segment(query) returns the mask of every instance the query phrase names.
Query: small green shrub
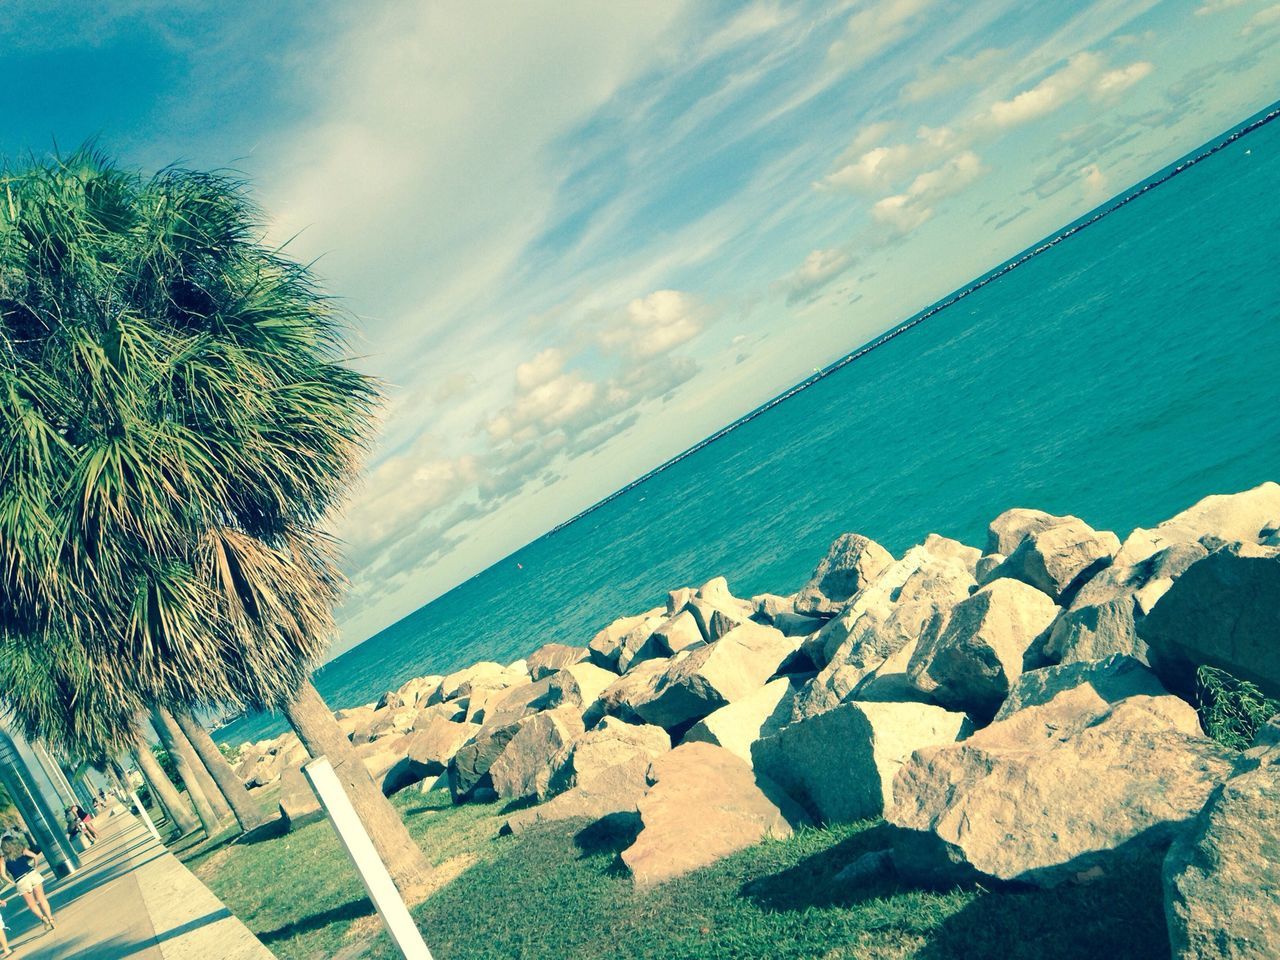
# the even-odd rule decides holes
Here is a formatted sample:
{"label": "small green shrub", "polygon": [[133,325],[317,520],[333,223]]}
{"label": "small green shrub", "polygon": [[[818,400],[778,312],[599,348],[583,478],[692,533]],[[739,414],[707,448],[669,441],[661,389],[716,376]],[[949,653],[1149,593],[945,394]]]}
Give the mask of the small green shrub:
{"label": "small green shrub", "polygon": [[1245,749],[1251,744],[1259,728],[1273,716],[1280,714],[1280,701],[1267,698],[1256,685],[1239,679],[1220,669],[1203,665],[1197,672],[1197,707],[1205,732],[1219,743],[1234,749]]}

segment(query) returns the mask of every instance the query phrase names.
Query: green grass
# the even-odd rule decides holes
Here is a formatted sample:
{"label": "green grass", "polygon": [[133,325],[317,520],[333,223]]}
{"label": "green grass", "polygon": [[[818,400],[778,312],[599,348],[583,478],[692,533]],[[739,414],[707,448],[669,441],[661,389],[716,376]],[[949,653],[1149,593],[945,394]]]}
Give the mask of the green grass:
{"label": "green grass", "polygon": [[[451,879],[413,910],[437,960],[572,958],[772,958],[997,958],[1052,960],[1090,956],[1121,958],[1168,957],[1158,863],[1137,864],[1093,884],[1049,891],[919,890],[889,878],[850,889],[833,883],[834,875],[859,854],[885,846],[884,827],[871,822],[801,832],[791,840],[765,843],[696,873],[648,891],[636,891],[615,856],[625,840],[579,824],[544,825],[516,837],[496,838],[502,805],[450,806],[446,795],[405,793],[394,799],[415,837]],[[282,960],[371,960],[396,956],[326,823],[321,822],[291,834],[250,843],[204,845],[183,855],[187,862]]]}

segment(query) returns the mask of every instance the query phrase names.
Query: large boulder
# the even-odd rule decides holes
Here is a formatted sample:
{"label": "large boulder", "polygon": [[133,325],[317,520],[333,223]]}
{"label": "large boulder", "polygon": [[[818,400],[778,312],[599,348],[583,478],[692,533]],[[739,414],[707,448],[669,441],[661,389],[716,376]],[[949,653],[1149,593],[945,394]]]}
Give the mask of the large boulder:
{"label": "large boulder", "polygon": [[894,862],[905,877],[932,883],[980,880],[1018,881],[1047,887],[1102,875],[1122,859],[1163,854],[1174,833],[1201,809],[1216,784],[1231,774],[1232,753],[1199,733],[1195,712],[1176,696],[1134,696],[1113,704],[1099,704],[1096,692],[1080,688],[1065,691],[1044,704],[1028,707],[958,743],[917,750],[897,775],[887,819],[896,829]]}
{"label": "large boulder", "polygon": [[751,764],[751,744],[762,737],[775,733],[790,720],[793,686],[787,678],[782,677],[772,681],[746,697],[717,709],[699,721],[684,734],[683,742],[705,742],[722,747]]}
{"label": "large boulder", "polygon": [[731,631],[715,643],[675,658],[657,680],[650,695],[634,703],[635,712],[645,721],[669,729],[678,728],[701,719],[717,709],[755,692],[775,673],[782,662],[797,649],[797,642],[784,636],[774,628],[748,622]]}
{"label": "large boulder", "polygon": [[936,616],[921,638],[907,670],[912,685],[946,707],[971,713],[980,719],[991,718],[1022,671],[1027,652],[1054,620],[1059,608],[1042,592],[1019,581],[1003,578],[986,585],[951,609],[948,616]]}
{"label": "large boulder", "polygon": [[652,786],[638,802],[642,827],[633,844],[621,853],[621,858],[631,872],[637,886],[646,887],[709,865],[731,854],[757,844],[766,837],[783,838],[791,836],[793,826],[806,822],[803,813],[772,785],[759,783],[744,760],[727,750],[708,743],[696,742],[683,744],[654,761],[647,775]]}
{"label": "large boulder", "polygon": [[860,590],[877,577],[893,560],[892,555],[877,543],[861,535],[849,533],[836,538],[806,584],[796,596],[794,607],[796,613],[813,616],[832,616]]}
{"label": "large boulder", "polygon": [[1164,862],[1165,910],[1174,960],[1212,957],[1227,960],[1266,960],[1280,956],[1280,834],[1280,763],[1267,763],[1232,778],[1217,789],[1188,829],[1175,839]]}
{"label": "large boulder", "polygon": [[468,715],[470,722],[491,726],[505,726],[531,715],[560,705],[559,697],[564,690],[551,676],[537,681],[531,681],[490,692],[484,702],[478,704],[474,696]]}
{"label": "large boulder", "polygon": [[1055,622],[1044,644],[1043,652],[1047,661],[1064,663],[1099,660],[1114,654],[1126,654],[1146,663],[1148,645],[1139,637],[1137,627],[1159,598],[1190,565],[1209,553],[1199,542],[1172,545],[1134,564],[1114,563],[1086,583]]}
{"label": "large boulder", "polygon": [[580,709],[573,706],[566,706],[535,715],[521,725],[502,752],[489,768],[489,776],[499,799],[514,800],[536,795],[539,775],[548,768],[553,758],[577,736],[584,732]]}
{"label": "large boulder", "polygon": [[[1071,690],[1084,708],[1103,715],[1107,704],[1113,704],[1132,696],[1158,697],[1169,694],[1156,675],[1140,661],[1126,655],[1114,655],[1101,661],[1077,662],[1036,669],[1022,673],[995,716],[995,721],[1002,721],[1027,708],[1048,703],[1060,694]],[[1091,695],[1095,699],[1085,706],[1083,698]]]}
{"label": "large boulder", "polygon": [[651,636],[651,640],[659,649],[659,656],[669,656],[685,649],[703,644],[705,639],[698,620],[687,605],[657,627]]}
{"label": "large boulder", "polygon": [[450,761],[460,748],[478,732],[475,725],[447,720],[441,717],[433,717],[424,724],[413,731],[404,742],[405,757],[411,762],[421,767],[423,776],[441,774],[445,772]]}
{"label": "large boulder", "polygon": [[502,833],[518,833],[536,823],[574,819],[632,821],[637,815],[637,803],[648,787],[647,772],[652,761],[670,749],[670,738],[661,728],[633,725],[609,716],[599,726],[577,737],[558,753],[536,778],[538,805],[512,813],[503,824]]}
{"label": "large boulder", "polygon": [[449,701],[462,697],[468,697],[473,686],[478,685],[494,687],[509,686],[516,681],[505,666],[492,661],[482,661],[445,676],[438,687],[428,695],[426,705]]}
{"label": "large boulder", "polygon": [[1270,696],[1280,696],[1280,548],[1241,543],[1224,546],[1192,565],[1157,602],[1140,627],[1140,634],[1147,643],[1152,666],[1174,689],[1193,690],[1196,668],[1205,664],[1221,668],[1239,678],[1254,682]]}
{"label": "large boulder", "polygon": [[449,761],[447,772],[450,792],[455,804],[471,800],[491,799],[496,796],[489,773],[490,768],[519,730],[523,720],[501,726],[485,727],[471,740],[464,744]]}
{"label": "large boulder", "polygon": [[1028,535],[1037,533],[1048,528],[1061,518],[1040,510],[1024,508],[1012,508],[998,515],[988,526],[988,536],[985,554],[1007,557],[1017,548]]}
{"label": "large boulder", "polygon": [[661,655],[660,650],[650,642],[653,631],[667,619],[665,608],[659,607],[642,614],[617,620],[596,634],[588,645],[591,661],[597,665],[615,672],[623,672],[634,662],[640,662],[653,656]]}
{"label": "large boulder", "polygon": [[[934,617],[947,611],[969,596],[976,584],[969,565],[961,558],[931,551],[929,547],[917,546],[890,567],[825,627],[827,665],[819,672],[807,694],[803,712],[810,716],[848,697],[862,681],[888,659],[916,642]],[[940,538],[930,538],[933,544],[954,543]],[[843,637],[833,650],[830,641]]]}
{"label": "large boulder", "polygon": [[1254,488],[1235,494],[1209,496],[1152,529],[1136,528],[1124,542],[1115,562],[1125,565],[1135,564],[1174,544],[1191,543],[1207,537],[1222,542],[1258,542],[1264,533],[1280,515],[1280,484],[1268,481]]}
{"label": "large boulder", "polygon": [[604,690],[619,679],[617,675],[593,664],[585,661],[573,664],[558,671],[549,677],[549,702],[559,705],[570,705],[585,709],[595,703],[600,697]]}
{"label": "large boulder", "polygon": [[779,785],[821,823],[837,823],[879,816],[894,797],[894,776],[913,751],[923,747],[954,742],[968,727],[965,716],[927,704],[848,702],[815,717],[788,726],[771,736],[759,740],[751,747],[755,771]]}
{"label": "large boulder", "polygon": [[657,726],[632,724],[608,716],[596,727],[576,737],[555,755],[536,779],[536,795],[543,800],[576,787],[590,787],[611,768],[628,765],[643,774],[652,760],[671,749],[671,740],[666,731]]}
{"label": "large boulder", "polygon": [[1006,577],[1021,581],[1042,591],[1055,601],[1067,603],[1086,581],[1110,564],[1120,545],[1117,535],[1108,531],[1096,531],[1085,522],[1073,516],[1053,517],[1052,522],[1027,531],[1002,563],[989,574],[991,580]]}
{"label": "large boulder", "polygon": [[531,679],[537,681],[553,674],[561,669],[588,659],[590,654],[588,648],[557,643],[546,643],[526,659]]}
{"label": "large boulder", "polygon": [[286,829],[291,832],[313,822],[323,819],[325,815],[323,809],[302,772],[300,765],[290,765],[281,773],[278,805],[282,821]]}
{"label": "large boulder", "polygon": [[604,716],[614,716],[628,722],[645,723],[635,709],[638,703],[651,699],[665,672],[673,665],[690,654],[680,653],[668,660],[654,660],[644,661],[610,684],[601,691],[596,701],[588,706],[584,714],[584,721],[589,728],[593,726]]}

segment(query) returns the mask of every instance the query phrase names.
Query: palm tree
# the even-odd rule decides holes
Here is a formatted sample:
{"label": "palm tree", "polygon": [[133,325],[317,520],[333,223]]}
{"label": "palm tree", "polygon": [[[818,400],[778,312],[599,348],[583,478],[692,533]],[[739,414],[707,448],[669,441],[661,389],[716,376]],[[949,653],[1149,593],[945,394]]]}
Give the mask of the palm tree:
{"label": "palm tree", "polygon": [[[29,729],[48,738],[128,747],[133,715],[152,704],[182,708],[232,704],[283,710],[311,754],[327,753],[393,876],[403,888],[428,874],[426,860],[355,754],[307,677],[333,634],[332,610],[343,582],[324,525],[355,476],[375,422],[376,384],[343,364],[343,320],[306,267],[261,244],[261,218],[241,183],[225,175],[169,169],[149,178],[119,170],[98,154],[85,149],[70,157],[0,171],[0,654],[5,684],[29,682],[32,689],[5,687],[13,710]],[[44,679],[34,670],[55,665]]]}

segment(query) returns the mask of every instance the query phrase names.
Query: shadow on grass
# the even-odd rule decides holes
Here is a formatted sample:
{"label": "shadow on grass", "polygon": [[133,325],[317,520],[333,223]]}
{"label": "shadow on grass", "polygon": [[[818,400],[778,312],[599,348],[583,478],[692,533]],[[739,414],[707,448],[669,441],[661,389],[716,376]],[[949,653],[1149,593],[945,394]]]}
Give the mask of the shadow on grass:
{"label": "shadow on grass", "polygon": [[237,837],[235,842],[240,845],[253,845],[284,837],[289,831],[289,825],[283,817],[277,817]]}
{"label": "shadow on grass", "polygon": [[801,911],[814,907],[846,906],[872,898],[889,895],[902,886],[890,878],[880,878],[864,884],[853,885],[833,882],[835,875],[862,855],[888,848],[891,827],[882,823],[860,831],[780,872],[754,880],[744,885],[741,893],[762,909],[773,911]]}
{"label": "shadow on grass", "polygon": [[348,924],[360,918],[373,915],[375,909],[367,897],[347,902],[337,907],[311,914],[291,923],[257,934],[259,940],[266,945],[314,932],[335,923]]}
{"label": "shadow on grass", "polygon": [[597,821],[588,824],[574,834],[573,841],[580,852],[579,860],[584,860],[597,857],[608,858],[609,862],[603,871],[607,875],[627,875],[628,871],[619,854],[635,841],[642,825],[639,815],[630,811],[608,815]]}

